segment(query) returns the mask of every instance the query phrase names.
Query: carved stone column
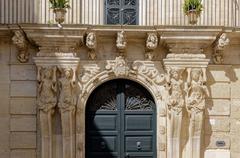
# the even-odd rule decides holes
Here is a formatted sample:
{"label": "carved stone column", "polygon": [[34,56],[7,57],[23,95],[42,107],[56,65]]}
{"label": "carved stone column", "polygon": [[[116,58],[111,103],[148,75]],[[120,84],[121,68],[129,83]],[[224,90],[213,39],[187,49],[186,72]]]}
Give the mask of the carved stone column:
{"label": "carved stone column", "polygon": [[[173,70],[177,68],[180,72],[185,70],[186,79],[181,81],[179,77],[176,83],[177,74],[172,74],[172,76],[175,75],[175,79],[171,78],[169,80],[169,87],[177,92],[170,91],[169,97],[167,105],[170,106],[169,110],[171,115],[173,113],[171,108],[176,106],[180,108],[175,111],[181,111],[180,107],[185,107],[187,111],[188,115],[189,124],[188,131],[188,141],[186,147],[186,153],[183,157],[190,158],[200,158],[201,152],[201,145],[203,128],[202,125],[204,119],[205,101],[205,97],[209,94],[205,85],[206,81],[206,69],[209,61],[204,54],[168,54],[166,59],[164,61],[165,68],[171,72],[170,70]],[[173,120],[169,119],[168,146],[168,156],[171,158],[177,158],[181,157],[182,151],[181,146],[180,131],[182,130],[179,124],[181,116],[181,113],[179,113],[177,118]],[[183,90],[182,84],[185,85],[184,89],[184,93]],[[175,121],[178,120],[178,122]]]}
{"label": "carved stone column", "polygon": [[63,150],[63,158],[75,158],[75,111],[77,99],[77,91],[76,91],[78,83],[76,80],[75,74],[80,58],[76,57],[74,53],[40,53],[40,51],[34,59],[37,66],[44,68],[42,75],[39,68],[39,78],[40,84],[38,89],[39,93],[38,99],[38,103],[40,111],[41,144],[42,146],[41,153],[41,158],[52,158],[52,124],[51,117],[54,111],[53,108],[57,105],[60,111],[61,119],[62,136]]}
{"label": "carved stone column", "polygon": [[52,116],[54,113],[55,107],[57,103],[57,94],[56,73],[56,67],[51,67],[53,66],[47,67],[46,66],[40,67],[39,65],[38,70],[38,74],[37,78],[39,83],[38,87],[38,91],[37,104],[39,111],[40,122],[41,136],[41,157],[44,158],[52,158],[53,155],[52,150]]}

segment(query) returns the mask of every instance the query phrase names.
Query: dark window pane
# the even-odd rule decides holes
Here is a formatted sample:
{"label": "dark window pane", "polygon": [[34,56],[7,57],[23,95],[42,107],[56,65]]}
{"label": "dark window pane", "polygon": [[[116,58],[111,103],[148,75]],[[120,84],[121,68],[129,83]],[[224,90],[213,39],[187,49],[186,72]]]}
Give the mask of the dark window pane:
{"label": "dark window pane", "polygon": [[136,5],[136,0],[125,0],[124,5]]}
{"label": "dark window pane", "polygon": [[124,9],[123,14],[123,23],[125,24],[132,25],[136,25],[136,18],[137,14],[136,16],[136,10],[134,9]]}
{"label": "dark window pane", "polygon": [[107,24],[119,24],[120,22],[119,23],[120,17],[120,13],[119,8],[110,8],[112,9],[108,9],[107,12]]}
{"label": "dark window pane", "polygon": [[120,0],[107,0],[107,4],[110,5],[120,5]]}

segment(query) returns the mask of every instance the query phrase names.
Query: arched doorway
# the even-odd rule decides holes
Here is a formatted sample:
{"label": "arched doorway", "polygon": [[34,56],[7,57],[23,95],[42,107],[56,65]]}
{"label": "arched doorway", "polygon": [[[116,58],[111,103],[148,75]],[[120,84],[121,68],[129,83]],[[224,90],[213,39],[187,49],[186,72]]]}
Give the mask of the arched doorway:
{"label": "arched doorway", "polygon": [[86,113],[86,158],[156,158],[156,107],[152,96],[144,87],[130,80],[116,79],[105,83],[96,88],[90,96],[87,102]]}

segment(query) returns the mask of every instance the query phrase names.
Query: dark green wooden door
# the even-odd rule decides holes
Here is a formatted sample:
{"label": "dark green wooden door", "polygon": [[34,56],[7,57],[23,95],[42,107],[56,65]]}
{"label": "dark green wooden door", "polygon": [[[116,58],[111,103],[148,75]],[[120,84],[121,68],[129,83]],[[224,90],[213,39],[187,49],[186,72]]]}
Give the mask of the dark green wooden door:
{"label": "dark green wooden door", "polygon": [[134,82],[127,80],[118,80],[110,81],[98,87],[89,98],[86,111],[86,158],[156,158],[156,118],[154,101],[149,92],[140,85]]}

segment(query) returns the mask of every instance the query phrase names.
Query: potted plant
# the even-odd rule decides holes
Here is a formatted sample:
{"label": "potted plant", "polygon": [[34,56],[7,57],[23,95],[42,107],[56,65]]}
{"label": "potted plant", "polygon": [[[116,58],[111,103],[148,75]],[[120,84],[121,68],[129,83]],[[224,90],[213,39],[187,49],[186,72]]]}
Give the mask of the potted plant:
{"label": "potted plant", "polygon": [[63,23],[65,19],[66,9],[69,8],[70,8],[69,3],[69,1],[67,0],[49,0],[49,1],[51,4],[51,9],[52,7],[54,14],[55,12],[55,21],[59,23],[59,24]]}
{"label": "potted plant", "polygon": [[185,14],[188,16],[189,23],[193,25],[197,23],[197,20],[200,15],[202,10],[203,10],[202,0],[185,0],[184,3],[183,9]]}

